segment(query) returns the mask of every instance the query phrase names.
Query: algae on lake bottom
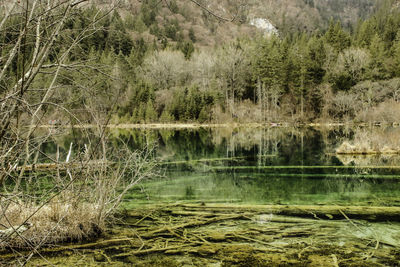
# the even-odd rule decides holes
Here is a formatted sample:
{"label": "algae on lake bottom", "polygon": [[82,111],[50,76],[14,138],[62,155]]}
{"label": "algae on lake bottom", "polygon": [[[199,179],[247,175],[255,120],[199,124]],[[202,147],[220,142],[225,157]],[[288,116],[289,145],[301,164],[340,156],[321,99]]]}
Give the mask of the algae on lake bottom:
{"label": "algae on lake bottom", "polygon": [[[212,206],[199,204],[197,205],[181,205],[155,206],[128,211],[119,224],[110,229],[105,236],[93,243],[57,246],[40,251],[42,257],[36,256],[29,261],[28,266],[124,266],[128,265],[137,266],[304,266],[394,266],[400,261],[400,225],[396,223],[374,223],[352,220],[346,215],[343,220],[319,219],[312,218],[289,217],[267,213],[259,208],[229,205]],[[15,263],[14,258],[8,258],[2,254],[3,263]]]}

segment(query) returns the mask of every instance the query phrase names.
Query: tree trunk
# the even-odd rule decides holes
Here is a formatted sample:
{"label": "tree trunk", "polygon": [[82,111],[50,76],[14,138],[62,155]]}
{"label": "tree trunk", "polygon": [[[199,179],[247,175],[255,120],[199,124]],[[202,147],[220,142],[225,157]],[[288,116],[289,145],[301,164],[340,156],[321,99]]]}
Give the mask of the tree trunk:
{"label": "tree trunk", "polygon": [[211,204],[203,206],[201,205],[188,205],[190,204],[182,206],[188,209],[200,209],[204,211],[209,210],[224,210],[235,211],[264,213],[303,217],[309,217],[317,219],[362,219],[372,221],[400,221],[400,207],[387,207],[365,206],[347,206],[325,205],[235,205]]}

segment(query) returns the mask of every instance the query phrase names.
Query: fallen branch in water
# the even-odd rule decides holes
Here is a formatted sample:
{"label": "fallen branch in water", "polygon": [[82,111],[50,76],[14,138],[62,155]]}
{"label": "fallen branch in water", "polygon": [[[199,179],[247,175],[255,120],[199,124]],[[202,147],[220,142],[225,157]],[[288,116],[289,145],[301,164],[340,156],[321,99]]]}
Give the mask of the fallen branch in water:
{"label": "fallen branch in water", "polygon": [[173,246],[161,248],[154,248],[143,250],[131,252],[123,253],[115,255],[114,258],[123,258],[131,256],[135,256],[140,255],[153,253],[158,252],[162,252],[170,250],[174,250],[179,249],[185,247],[193,246],[193,244],[183,244],[185,245]]}
{"label": "fallen branch in water", "polygon": [[183,228],[187,228],[209,224],[225,220],[231,220],[235,219],[244,218],[243,215],[233,215],[231,216],[223,216],[210,219],[202,221],[195,221],[173,226],[174,227],[169,227],[169,226],[154,230],[149,232],[142,236],[144,238],[150,238],[154,236],[156,234],[161,234],[167,232],[171,233],[169,231]]}
{"label": "fallen branch in water", "polygon": [[204,212],[208,211],[219,212],[225,211],[230,213],[235,212],[239,213],[242,212],[253,212],[267,214],[275,214],[299,217],[308,217],[315,218],[316,216],[321,219],[344,219],[342,212],[356,219],[363,219],[371,221],[384,221],[388,220],[393,221],[400,221],[400,207],[382,207],[360,206],[313,205],[237,205],[215,204],[199,205],[185,204],[179,206],[192,211],[199,211]]}

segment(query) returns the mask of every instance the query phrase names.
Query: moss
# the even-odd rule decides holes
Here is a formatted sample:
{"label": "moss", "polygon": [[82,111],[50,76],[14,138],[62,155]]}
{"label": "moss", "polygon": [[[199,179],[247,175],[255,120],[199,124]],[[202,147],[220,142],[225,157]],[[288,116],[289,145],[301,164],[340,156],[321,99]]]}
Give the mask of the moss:
{"label": "moss", "polygon": [[[140,208],[140,214],[154,218],[150,221],[142,220],[140,226],[132,225],[113,228],[104,239],[94,243],[67,245],[40,251],[43,258],[34,256],[28,266],[152,266],[276,266],[335,266],[335,261],[346,264],[343,266],[360,266],[355,263],[365,262],[365,266],[383,265],[392,267],[399,262],[400,254],[392,249],[397,243],[398,226],[390,226],[386,235],[380,235],[380,246],[375,250],[376,243],[371,241],[374,237],[367,234],[373,229],[388,228],[386,224],[370,225],[356,224],[365,232],[363,236],[355,236],[348,233],[352,226],[348,222],[316,220],[284,217],[276,217],[277,220],[262,224],[255,219],[258,213],[253,211],[248,206],[245,210],[231,206],[226,210],[215,208],[210,211],[210,205],[204,206],[183,205],[182,207],[173,206],[160,209],[154,207],[146,209]],[[1,261],[6,265],[13,265],[16,260],[7,262]],[[171,217],[175,211],[180,212],[180,216]],[[245,213],[245,217],[233,215]],[[373,252],[373,257],[364,259]],[[161,222],[169,222],[167,227]],[[389,248],[383,244],[388,244],[393,247]],[[133,221],[141,220],[140,216]],[[250,217],[254,220],[243,220]],[[139,212],[131,212],[137,216]],[[0,259],[7,260],[6,256]]]}
{"label": "moss", "polygon": [[220,232],[212,232],[208,234],[209,239],[210,241],[219,242],[226,241],[227,238],[225,234]]}
{"label": "moss", "polygon": [[204,244],[194,251],[198,254],[204,256],[216,254],[221,248],[221,246],[217,244]]}

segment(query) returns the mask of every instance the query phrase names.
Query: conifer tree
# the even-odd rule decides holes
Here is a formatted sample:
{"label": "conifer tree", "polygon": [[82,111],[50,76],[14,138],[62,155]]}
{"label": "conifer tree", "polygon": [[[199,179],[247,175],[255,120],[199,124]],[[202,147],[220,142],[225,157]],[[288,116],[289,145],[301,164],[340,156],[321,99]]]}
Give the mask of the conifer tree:
{"label": "conifer tree", "polygon": [[336,49],[337,51],[341,51],[346,48],[350,46],[350,35],[346,32],[343,29],[339,20],[336,23],[332,20],[331,20],[327,31],[324,36],[326,42]]}
{"label": "conifer tree", "polygon": [[385,47],[385,43],[384,42],[377,33],[376,33],[372,39],[369,48],[369,50],[371,54],[371,62],[369,68],[369,74],[370,78],[374,80],[378,80],[386,78],[388,78],[388,73],[386,69],[385,63],[387,56],[387,51]]}
{"label": "conifer tree", "polygon": [[392,72],[395,76],[400,77],[400,30],[399,30],[395,41],[392,47],[393,61],[392,68]]}
{"label": "conifer tree", "polygon": [[375,23],[376,24],[374,17],[370,19],[362,22],[360,22],[360,26],[356,34],[356,44],[359,46],[363,47],[367,47],[370,45],[372,37],[374,36],[374,32],[376,32],[375,27]]}
{"label": "conifer tree", "polygon": [[150,98],[147,102],[146,106],[145,115],[145,121],[149,123],[150,122],[155,122],[157,118],[157,114],[155,110],[151,99]]}

